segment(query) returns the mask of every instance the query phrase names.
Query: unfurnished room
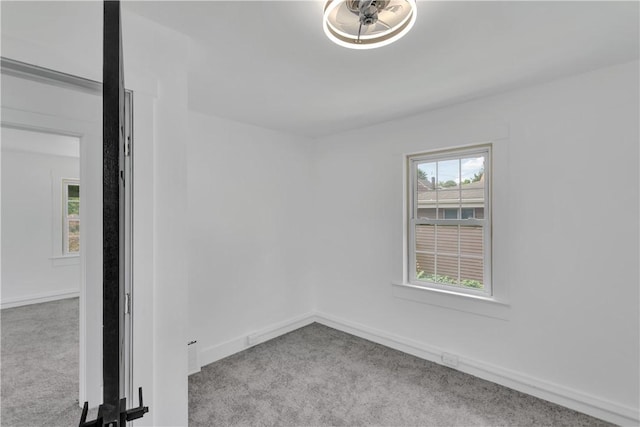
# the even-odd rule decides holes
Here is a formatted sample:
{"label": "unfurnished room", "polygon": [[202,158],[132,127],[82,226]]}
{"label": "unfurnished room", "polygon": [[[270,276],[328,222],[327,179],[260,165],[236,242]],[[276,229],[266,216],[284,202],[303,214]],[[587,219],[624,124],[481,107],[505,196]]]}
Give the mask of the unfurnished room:
{"label": "unfurnished room", "polygon": [[640,426],[640,1],[447,1],[413,0],[164,1],[1,1],[1,142],[0,425],[5,426],[581,426]]}

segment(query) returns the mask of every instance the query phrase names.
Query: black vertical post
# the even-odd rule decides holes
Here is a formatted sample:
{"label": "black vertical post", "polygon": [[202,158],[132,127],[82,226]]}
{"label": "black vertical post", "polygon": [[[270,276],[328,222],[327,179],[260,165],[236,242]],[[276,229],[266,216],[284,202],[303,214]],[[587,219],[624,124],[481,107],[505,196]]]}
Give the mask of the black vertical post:
{"label": "black vertical post", "polygon": [[103,411],[105,425],[112,422],[119,423],[120,401],[124,386],[124,371],[122,363],[122,347],[124,306],[123,283],[123,268],[120,251],[121,239],[121,190],[122,180],[120,162],[121,150],[124,138],[124,92],[121,36],[120,1],[104,1],[103,76],[103,332],[103,382],[104,386]]}
{"label": "black vertical post", "polygon": [[124,78],[121,27],[120,2],[115,0],[104,1],[103,52],[103,330],[103,403],[99,406],[97,418],[87,422],[88,402],[85,402],[78,427],[124,427],[127,422],[143,417],[150,409],[143,404],[142,388],[139,388],[139,406],[128,410],[124,392],[124,325],[125,321],[124,298],[124,265],[125,187],[124,165],[125,147]]}

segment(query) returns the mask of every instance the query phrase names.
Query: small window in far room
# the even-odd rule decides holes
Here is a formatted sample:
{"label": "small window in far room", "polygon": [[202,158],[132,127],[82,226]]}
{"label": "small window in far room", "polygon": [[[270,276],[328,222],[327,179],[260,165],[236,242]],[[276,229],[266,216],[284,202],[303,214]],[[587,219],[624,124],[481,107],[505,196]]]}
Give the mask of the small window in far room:
{"label": "small window in far room", "polygon": [[64,179],[62,187],[63,191],[63,254],[68,255],[72,255],[79,254],[80,250],[80,190],[79,181],[76,180]]}
{"label": "small window in far room", "polygon": [[490,168],[491,146],[482,146],[408,156],[409,189],[408,230],[407,240],[409,244],[408,278],[411,284],[423,287],[450,291],[461,294],[491,296],[491,273]]}

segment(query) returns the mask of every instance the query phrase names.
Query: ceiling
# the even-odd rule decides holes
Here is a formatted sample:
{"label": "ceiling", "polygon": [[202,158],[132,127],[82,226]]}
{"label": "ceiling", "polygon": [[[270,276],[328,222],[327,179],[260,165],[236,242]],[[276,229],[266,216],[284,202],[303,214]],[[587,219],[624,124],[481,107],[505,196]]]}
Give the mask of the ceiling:
{"label": "ceiling", "polygon": [[166,2],[126,2],[124,8],[190,36],[193,41],[189,63],[189,105],[195,110],[261,126],[314,137],[356,128],[481,96],[637,59],[639,55],[639,2],[498,2],[418,1],[418,17],[414,28],[399,42],[377,49],[359,51],[339,47],[328,40],[322,30],[322,1],[250,1]]}
{"label": "ceiling", "polygon": [[[340,47],[329,41],[322,30],[322,1],[128,1],[123,2],[123,13],[135,13],[187,35],[191,40],[189,59],[189,106],[193,110],[291,133],[315,137],[361,127],[483,96],[638,59],[640,2],[518,1],[418,1],[418,17],[414,28],[402,39],[388,46],[370,50],[353,50]],[[97,79],[101,76],[100,38],[101,7],[99,2],[2,2],[2,50],[20,60],[39,59],[62,71],[81,70],[81,74]],[[65,46],[66,57],[35,47],[53,44]],[[12,39],[24,39],[33,44],[33,51],[26,52]]]}
{"label": "ceiling", "polygon": [[0,133],[2,142],[1,147],[2,151],[8,150],[13,151],[20,151],[68,157],[72,157],[79,158],[80,144],[79,138],[69,136],[18,129],[2,126]]}

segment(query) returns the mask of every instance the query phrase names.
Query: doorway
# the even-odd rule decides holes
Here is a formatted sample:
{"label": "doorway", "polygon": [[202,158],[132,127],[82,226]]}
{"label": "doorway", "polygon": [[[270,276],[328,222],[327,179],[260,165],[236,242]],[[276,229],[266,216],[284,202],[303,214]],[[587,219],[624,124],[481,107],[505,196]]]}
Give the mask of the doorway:
{"label": "doorway", "polygon": [[[2,132],[23,132],[77,141],[79,168],[78,178],[69,175],[60,180],[58,202],[61,209],[64,203],[72,210],[67,211],[66,224],[63,219],[50,221],[63,233],[60,242],[51,244],[62,248],[59,258],[49,253],[50,262],[59,264],[72,263],[74,255],[79,269],[79,289],[77,297],[77,375],[75,379],[77,386],[72,399],[74,403],[88,401],[95,407],[102,401],[102,88],[101,83],[2,58]],[[11,302],[10,294],[5,293],[5,268],[0,289],[0,302],[8,307]],[[131,229],[125,243],[128,248],[126,277],[131,278]],[[4,245],[5,231],[12,227],[3,221],[2,228],[3,250],[3,268],[5,265],[5,251],[11,252],[12,244]],[[74,425],[79,419],[80,407],[75,403],[72,417]],[[132,346],[128,345],[125,355],[125,363],[129,365]],[[132,179],[131,157],[127,163],[128,179]],[[81,217],[75,217],[74,205],[78,201],[79,211]],[[130,121],[126,126],[130,143],[132,126]],[[9,421],[4,412],[5,395],[3,394],[3,422]],[[130,278],[127,282],[129,296],[133,295]],[[5,201],[5,183],[3,179],[3,205],[12,201]],[[132,94],[127,94],[129,117]],[[58,307],[57,311],[70,311],[69,307]],[[38,385],[48,387],[44,377]],[[36,404],[45,408],[46,402],[41,401]],[[77,247],[79,254],[70,255]],[[130,332],[126,342],[132,343]],[[131,203],[127,215],[131,218]],[[128,321],[129,333],[133,324]],[[5,370],[3,366],[3,383],[5,378]],[[52,229],[51,236],[58,232]],[[130,310],[127,319],[132,319]]]}
{"label": "doorway", "polygon": [[[80,179],[79,138],[2,126],[1,144],[2,268],[1,302],[2,372],[2,419],[8,425],[22,425],[21,420],[44,421],[54,413],[73,415],[77,412],[77,399],[79,395],[79,321],[80,269]],[[31,405],[30,401],[46,402],[42,405]],[[62,420],[72,421],[63,415]]]}

